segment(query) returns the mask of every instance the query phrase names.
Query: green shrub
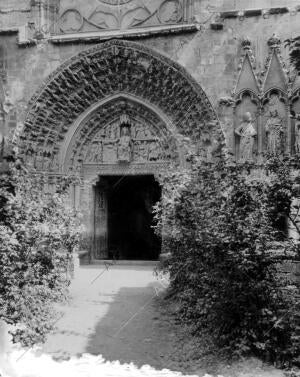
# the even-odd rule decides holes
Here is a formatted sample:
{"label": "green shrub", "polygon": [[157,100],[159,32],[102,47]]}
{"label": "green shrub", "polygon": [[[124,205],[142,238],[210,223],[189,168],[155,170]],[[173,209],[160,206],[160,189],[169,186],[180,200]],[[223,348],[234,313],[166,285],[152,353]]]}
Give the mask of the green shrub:
{"label": "green shrub", "polygon": [[78,216],[74,211],[66,206],[67,198],[66,190],[68,185],[67,179],[62,179],[54,194],[47,194],[44,189],[43,177],[32,172],[30,174],[19,164],[12,163],[10,171],[0,176],[0,318],[8,324],[18,325],[13,334],[14,341],[29,346],[44,341],[46,335],[53,327],[58,315],[54,308],[54,304],[65,298],[69,281],[68,269],[72,257],[71,253],[78,244],[80,231]]}
{"label": "green shrub", "polygon": [[216,345],[235,355],[242,355],[252,353],[265,356],[282,364],[290,362],[298,353],[292,340],[295,329],[292,315],[288,310],[295,307],[296,299],[296,287],[279,275],[277,269],[280,258],[295,258],[298,246],[281,236],[284,232],[278,226],[278,219],[288,215],[293,193],[293,182],[290,178],[290,171],[286,162],[275,158],[270,158],[265,166],[256,169],[248,164],[239,165],[222,162],[205,163],[194,158],[191,170],[165,173],[162,201],[156,207],[157,231],[163,234],[164,252],[169,253],[169,257],[162,266],[163,271],[169,274],[171,292],[180,305],[179,315],[183,321],[190,324],[195,334],[205,331],[210,333]]}

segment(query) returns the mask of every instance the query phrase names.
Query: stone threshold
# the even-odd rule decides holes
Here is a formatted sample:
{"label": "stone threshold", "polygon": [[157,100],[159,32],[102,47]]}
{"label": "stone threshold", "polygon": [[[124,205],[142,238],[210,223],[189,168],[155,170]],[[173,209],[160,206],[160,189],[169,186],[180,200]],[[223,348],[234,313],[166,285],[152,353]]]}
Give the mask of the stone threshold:
{"label": "stone threshold", "polygon": [[115,260],[115,261],[110,259],[106,260],[102,259],[96,260],[98,259],[93,259],[90,261],[90,265],[100,265],[112,267],[117,266],[155,266],[160,262],[157,260]]}

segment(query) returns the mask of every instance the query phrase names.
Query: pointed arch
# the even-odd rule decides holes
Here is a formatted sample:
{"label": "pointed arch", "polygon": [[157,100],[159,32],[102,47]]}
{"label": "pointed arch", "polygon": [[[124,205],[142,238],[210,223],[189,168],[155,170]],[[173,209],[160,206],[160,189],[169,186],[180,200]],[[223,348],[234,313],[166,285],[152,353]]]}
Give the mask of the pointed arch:
{"label": "pointed arch", "polygon": [[[48,169],[50,164],[53,171],[58,170],[60,151],[73,124],[88,111],[111,96],[120,95],[137,98],[159,110],[159,119],[166,118],[179,135],[189,137],[202,145],[203,149],[207,148],[207,138],[202,143],[201,134],[209,129],[212,144],[223,138],[216,114],[208,98],[200,86],[184,68],[167,57],[138,43],[120,40],[111,40],[82,52],[68,60],[52,73],[30,101],[20,144],[21,148],[25,154],[30,150],[30,157],[39,156],[40,160],[46,157]],[[104,108],[103,119],[110,120],[110,112]]]}

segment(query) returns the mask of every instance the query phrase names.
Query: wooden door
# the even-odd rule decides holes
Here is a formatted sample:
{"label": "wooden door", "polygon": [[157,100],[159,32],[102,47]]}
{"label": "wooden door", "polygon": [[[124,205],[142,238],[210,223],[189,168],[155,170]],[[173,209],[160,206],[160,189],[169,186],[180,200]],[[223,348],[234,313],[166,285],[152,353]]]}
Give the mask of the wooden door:
{"label": "wooden door", "polygon": [[95,186],[95,203],[94,210],[95,208],[94,217],[94,255],[96,259],[104,259],[108,258],[108,215],[107,192],[107,188],[105,185]]}

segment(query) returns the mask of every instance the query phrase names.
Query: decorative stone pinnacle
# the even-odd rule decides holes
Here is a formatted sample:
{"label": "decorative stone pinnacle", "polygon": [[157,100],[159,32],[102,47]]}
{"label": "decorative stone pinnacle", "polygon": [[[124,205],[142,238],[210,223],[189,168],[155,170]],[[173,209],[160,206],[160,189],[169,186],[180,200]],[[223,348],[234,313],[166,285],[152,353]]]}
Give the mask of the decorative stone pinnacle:
{"label": "decorative stone pinnacle", "polygon": [[279,37],[275,34],[273,34],[273,35],[268,41],[268,45],[269,47],[274,49],[275,48],[279,48],[281,44],[281,41]]}
{"label": "decorative stone pinnacle", "polygon": [[251,48],[251,40],[247,37],[245,37],[242,41],[241,46],[242,44],[242,48],[246,51],[250,50]]}

